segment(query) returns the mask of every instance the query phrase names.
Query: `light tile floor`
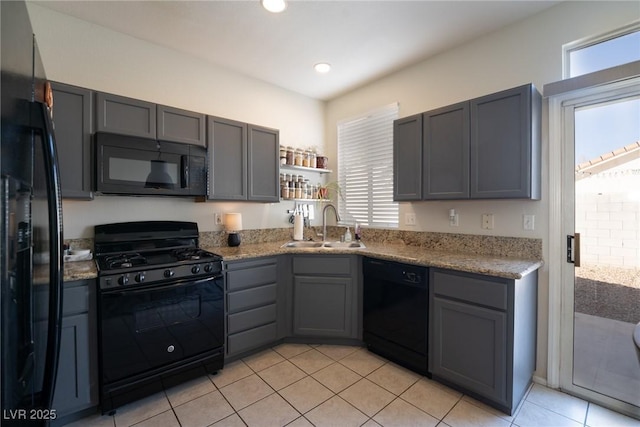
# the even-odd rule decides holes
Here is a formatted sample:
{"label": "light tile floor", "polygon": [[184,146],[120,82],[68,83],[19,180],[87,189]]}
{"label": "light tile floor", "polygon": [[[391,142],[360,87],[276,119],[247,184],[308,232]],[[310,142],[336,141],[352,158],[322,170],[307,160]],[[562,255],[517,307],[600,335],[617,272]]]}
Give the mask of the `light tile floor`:
{"label": "light tile floor", "polygon": [[619,414],[563,393],[535,384],[530,389],[514,416],[508,416],[456,391],[396,365],[360,347],[322,345],[282,344],[271,349],[229,364],[217,376],[205,376],[169,389],[118,409],[114,416],[93,416],[68,425],[73,426],[199,427],[210,426],[287,426],[296,427],[309,426],[460,427],[485,426],[489,427],[566,426],[610,427],[615,426],[640,426],[640,421]]}

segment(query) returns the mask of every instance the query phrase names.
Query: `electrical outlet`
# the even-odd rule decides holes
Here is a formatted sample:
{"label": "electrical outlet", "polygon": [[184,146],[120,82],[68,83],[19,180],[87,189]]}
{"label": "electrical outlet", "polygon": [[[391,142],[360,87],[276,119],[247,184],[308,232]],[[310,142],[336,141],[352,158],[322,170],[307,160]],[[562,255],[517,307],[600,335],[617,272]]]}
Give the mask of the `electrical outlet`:
{"label": "electrical outlet", "polygon": [[492,214],[482,214],[482,229],[486,229],[491,230],[494,228],[494,215]]}
{"label": "electrical outlet", "polygon": [[455,213],[454,215],[449,217],[449,225],[452,227],[458,227],[459,225],[459,214]]}
{"label": "electrical outlet", "polygon": [[405,225],[409,225],[414,226],[416,225],[416,217],[415,213],[405,213]]}
{"label": "electrical outlet", "polygon": [[524,214],[523,217],[523,229],[526,230],[534,230],[535,226],[535,216],[533,215]]}
{"label": "electrical outlet", "polygon": [[214,213],[214,224],[217,225],[222,225],[222,215],[219,213]]}

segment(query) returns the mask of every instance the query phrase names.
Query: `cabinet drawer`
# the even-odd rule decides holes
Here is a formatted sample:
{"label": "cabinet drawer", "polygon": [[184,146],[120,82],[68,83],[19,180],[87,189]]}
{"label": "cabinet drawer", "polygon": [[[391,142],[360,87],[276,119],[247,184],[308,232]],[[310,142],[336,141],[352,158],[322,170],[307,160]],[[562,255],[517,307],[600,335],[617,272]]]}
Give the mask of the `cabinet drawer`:
{"label": "cabinet drawer", "polygon": [[293,274],[311,274],[334,275],[351,275],[351,257],[336,257],[324,255],[319,256],[297,256],[293,258]]}
{"label": "cabinet drawer", "polygon": [[508,299],[508,294],[507,283],[498,278],[492,278],[469,274],[458,274],[432,269],[431,272],[432,276],[431,281],[435,295],[447,297],[469,302],[475,304],[506,310]]}
{"label": "cabinet drawer", "polygon": [[245,330],[276,321],[276,304],[270,304],[270,305],[249,310],[229,315],[227,325],[229,334],[233,334]]}
{"label": "cabinet drawer", "polygon": [[270,285],[229,293],[227,296],[228,305],[227,306],[228,312],[231,313],[276,302],[277,293],[276,284]]}
{"label": "cabinet drawer", "polygon": [[277,328],[275,323],[271,323],[266,325],[228,336],[227,354],[236,354],[248,350],[276,341],[277,335]]}
{"label": "cabinet drawer", "polygon": [[277,264],[268,264],[240,270],[232,270],[227,272],[227,289],[231,291],[239,289],[249,288],[261,285],[273,283],[277,281]]}

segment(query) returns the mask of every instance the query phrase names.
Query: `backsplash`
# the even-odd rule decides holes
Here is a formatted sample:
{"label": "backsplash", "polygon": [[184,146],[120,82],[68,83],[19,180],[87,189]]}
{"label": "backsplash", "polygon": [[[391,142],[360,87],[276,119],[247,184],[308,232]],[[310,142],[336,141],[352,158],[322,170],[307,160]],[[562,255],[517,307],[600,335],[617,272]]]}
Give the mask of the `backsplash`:
{"label": "backsplash", "polygon": [[[542,260],[542,239],[493,236],[431,232],[418,232],[402,230],[361,228],[361,238],[365,244],[369,242],[393,244],[401,244],[424,247],[445,252],[470,253],[479,255],[518,258]],[[283,228],[244,230],[240,232],[242,244],[250,244],[272,242],[283,242],[292,239],[293,231],[291,227]],[[223,231],[200,232],[200,246],[213,248],[227,246],[227,233]],[[93,249],[93,239],[84,238],[65,240],[65,244],[69,244],[71,249]],[[345,228],[341,226],[327,226],[328,240],[339,240]],[[304,239],[322,240],[317,233],[321,231],[321,227],[304,228]]]}

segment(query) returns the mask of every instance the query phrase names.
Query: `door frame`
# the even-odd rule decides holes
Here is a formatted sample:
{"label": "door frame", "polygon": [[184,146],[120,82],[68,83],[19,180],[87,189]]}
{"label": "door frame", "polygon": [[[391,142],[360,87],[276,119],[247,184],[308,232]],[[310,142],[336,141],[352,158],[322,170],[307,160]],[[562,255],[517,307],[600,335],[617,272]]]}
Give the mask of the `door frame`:
{"label": "door frame", "polygon": [[638,417],[640,413],[637,407],[572,384],[573,360],[573,327],[575,267],[566,261],[566,236],[575,234],[575,226],[574,129],[574,113],[576,108],[600,102],[640,95],[640,73],[636,71],[624,78],[607,81],[600,80],[597,84],[590,78],[582,79],[583,85],[572,85],[570,81],[564,86],[568,89],[558,91],[557,86],[552,88],[552,94],[548,97],[549,113],[549,286],[549,330],[548,341],[547,386],[554,388],[559,388],[569,393],[626,414]]}

